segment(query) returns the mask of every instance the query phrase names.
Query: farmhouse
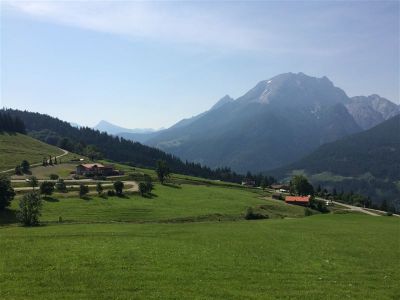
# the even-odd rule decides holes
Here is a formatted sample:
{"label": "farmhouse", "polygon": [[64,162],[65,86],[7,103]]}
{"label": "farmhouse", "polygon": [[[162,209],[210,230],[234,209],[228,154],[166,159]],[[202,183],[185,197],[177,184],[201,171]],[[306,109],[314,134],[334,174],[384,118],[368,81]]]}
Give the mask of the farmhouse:
{"label": "farmhouse", "polygon": [[285,202],[289,204],[291,204],[307,206],[309,205],[311,196],[286,196],[285,198]]}
{"label": "farmhouse", "polygon": [[94,163],[92,164],[81,164],[76,167],[76,173],[77,175],[90,176],[99,176],[97,175],[103,176],[119,175],[119,171],[114,169],[114,166],[110,165],[105,166],[105,165],[98,163]]}
{"label": "farmhouse", "polygon": [[280,184],[274,184],[270,186],[272,187],[271,188],[277,191],[284,192],[288,192],[290,188],[288,185]]}

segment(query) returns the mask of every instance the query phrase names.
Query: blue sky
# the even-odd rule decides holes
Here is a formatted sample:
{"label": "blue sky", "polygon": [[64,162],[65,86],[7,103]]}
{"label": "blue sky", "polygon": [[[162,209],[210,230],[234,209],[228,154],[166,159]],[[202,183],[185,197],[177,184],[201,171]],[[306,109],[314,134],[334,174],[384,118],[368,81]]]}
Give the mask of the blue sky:
{"label": "blue sky", "polygon": [[19,1],[1,1],[1,106],[23,109],[45,113],[83,125],[94,126],[101,118],[128,128],[152,128],[167,127],[182,119],[205,111],[226,94],[238,98],[258,82],[284,72],[302,72],[314,76],[326,76],[350,96],[376,93],[399,104],[399,1],[350,2],[331,1],[231,2],[172,2],[90,1],[75,1],[29,2]]}

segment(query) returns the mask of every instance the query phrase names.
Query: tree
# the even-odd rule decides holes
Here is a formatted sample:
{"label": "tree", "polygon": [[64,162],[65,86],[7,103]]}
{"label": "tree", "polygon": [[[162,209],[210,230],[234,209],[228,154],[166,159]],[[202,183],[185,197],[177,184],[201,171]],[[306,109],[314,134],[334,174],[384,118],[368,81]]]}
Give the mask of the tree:
{"label": "tree", "polygon": [[387,201],[388,200],[384,199],[381,204],[380,209],[380,210],[385,211],[389,210],[388,209],[388,206]]}
{"label": "tree", "polygon": [[103,188],[101,182],[98,182],[96,186],[96,190],[99,196],[103,193]]}
{"label": "tree", "polygon": [[318,185],[317,191],[317,195],[320,196],[322,195],[322,192],[321,185]]}
{"label": "tree", "polygon": [[57,159],[57,157],[54,157],[54,164],[57,165],[58,164]]}
{"label": "tree", "polygon": [[142,197],[143,196],[147,193],[147,188],[145,183],[144,182],[140,182],[138,187],[139,189],[139,191]]}
{"label": "tree", "polygon": [[3,210],[10,205],[11,202],[15,195],[14,189],[12,188],[10,179],[9,178],[3,175],[4,176],[0,176],[0,210]]}
{"label": "tree", "polygon": [[21,165],[20,167],[19,165],[15,167],[15,174],[18,175],[22,175],[23,173],[22,172]]}
{"label": "tree", "polygon": [[156,171],[159,181],[163,184],[166,178],[169,177],[170,171],[168,166],[166,162],[167,161],[158,160],[156,166]]}
{"label": "tree", "polygon": [[123,190],[124,186],[124,183],[121,181],[115,181],[113,185],[116,193],[118,196],[122,195]]}
{"label": "tree", "polygon": [[67,191],[67,187],[63,179],[58,179],[58,181],[55,186],[57,190],[57,191],[61,192],[65,192]]}
{"label": "tree", "polygon": [[290,182],[290,189],[292,193],[303,196],[309,195],[313,195],[314,193],[313,187],[308,181],[306,177],[302,175],[295,175]]}
{"label": "tree", "polygon": [[23,172],[25,173],[29,173],[30,169],[30,165],[28,161],[27,160],[23,160],[21,163],[21,167]]}
{"label": "tree", "polygon": [[49,176],[51,180],[55,180],[59,179],[59,176],[56,174],[50,174],[50,176]]}
{"label": "tree", "polygon": [[51,195],[53,193],[54,189],[54,184],[53,182],[45,181],[41,183],[40,188],[40,194]]}
{"label": "tree", "polygon": [[80,198],[81,198],[87,194],[88,194],[89,190],[88,186],[84,185],[85,184],[80,184],[79,190],[79,194]]}
{"label": "tree", "polygon": [[34,226],[39,224],[39,218],[41,214],[42,203],[38,194],[34,192],[30,192],[30,193],[24,195],[22,199],[20,200],[19,205],[19,210],[18,215],[17,215],[22,224],[26,226]]}
{"label": "tree", "polygon": [[263,177],[261,181],[260,188],[261,186],[262,190],[266,190],[265,189],[268,185],[267,178],[265,177]]}
{"label": "tree", "polygon": [[28,180],[29,180],[29,183],[33,190],[34,192],[35,188],[36,187],[38,186],[38,181],[36,177],[34,176],[30,176]]}

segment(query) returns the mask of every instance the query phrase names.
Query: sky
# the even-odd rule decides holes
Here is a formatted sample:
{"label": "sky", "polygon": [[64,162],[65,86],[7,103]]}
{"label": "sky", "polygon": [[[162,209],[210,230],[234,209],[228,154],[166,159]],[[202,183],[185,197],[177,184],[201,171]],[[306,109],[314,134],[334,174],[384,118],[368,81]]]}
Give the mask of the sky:
{"label": "sky", "polygon": [[85,126],[93,126],[103,119],[127,128],[166,128],[181,120],[205,111],[226,94],[237,99],[259,82],[285,72],[301,72],[318,77],[326,76],[350,96],[377,94],[399,104],[399,55],[399,1],[268,1],[246,2],[234,1],[212,2],[205,1],[185,2],[82,1],[1,1],[0,34],[0,106],[44,113]]}

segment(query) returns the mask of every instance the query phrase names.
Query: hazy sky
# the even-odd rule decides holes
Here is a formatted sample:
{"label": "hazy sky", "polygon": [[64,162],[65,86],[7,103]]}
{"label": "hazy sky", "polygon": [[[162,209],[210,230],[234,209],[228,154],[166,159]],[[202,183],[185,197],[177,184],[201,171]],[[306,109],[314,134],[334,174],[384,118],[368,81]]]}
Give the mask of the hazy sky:
{"label": "hazy sky", "polygon": [[199,2],[69,1],[37,2],[1,1],[1,106],[23,109],[45,113],[83,125],[94,126],[101,118],[128,128],[167,127],[183,118],[192,116],[206,110],[227,93],[236,99],[260,81],[284,72],[300,72],[319,77],[325,75],[350,96],[376,93],[398,103],[399,97],[399,1],[347,2],[336,1],[280,2]]}

